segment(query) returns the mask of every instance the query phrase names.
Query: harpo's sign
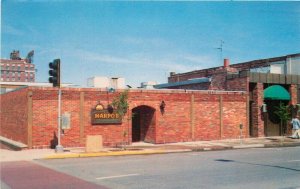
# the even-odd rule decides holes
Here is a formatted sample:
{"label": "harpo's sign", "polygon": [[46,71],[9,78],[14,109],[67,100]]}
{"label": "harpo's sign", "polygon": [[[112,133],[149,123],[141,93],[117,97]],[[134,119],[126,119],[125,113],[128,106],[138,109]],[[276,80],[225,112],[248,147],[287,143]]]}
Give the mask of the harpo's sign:
{"label": "harpo's sign", "polygon": [[117,113],[113,111],[108,111],[107,109],[103,109],[103,105],[99,104],[98,104],[95,109],[92,110],[91,115],[92,123],[93,125],[102,124],[120,124],[122,123],[122,119],[120,115]]}

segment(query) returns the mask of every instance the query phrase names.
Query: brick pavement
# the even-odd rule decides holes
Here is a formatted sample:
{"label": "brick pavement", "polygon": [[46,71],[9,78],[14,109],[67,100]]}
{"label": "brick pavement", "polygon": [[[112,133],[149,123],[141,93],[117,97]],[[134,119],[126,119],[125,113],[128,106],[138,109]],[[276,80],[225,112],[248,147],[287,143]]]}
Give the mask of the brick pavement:
{"label": "brick pavement", "polygon": [[1,162],[1,183],[5,184],[5,187],[9,187],[13,189],[52,189],[56,188],[63,189],[108,189],[108,188],[85,181],[75,177],[73,177],[63,173],[55,171],[32,162],[24,161],[20,161],[16,162]]}

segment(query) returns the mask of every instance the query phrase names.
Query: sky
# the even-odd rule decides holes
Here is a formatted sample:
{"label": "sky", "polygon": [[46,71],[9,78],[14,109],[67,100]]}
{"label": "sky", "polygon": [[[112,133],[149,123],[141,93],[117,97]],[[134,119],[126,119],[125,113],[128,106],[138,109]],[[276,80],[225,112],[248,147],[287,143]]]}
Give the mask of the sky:
{"label": "sky", "polygon": [[[61,75],[63,83],[72,83],[83,87],[87,86],[87,78],[95,76],[124,77],[127,84],[137,88],[141,82],[152,81],[159,83],[166,83],[170,72],[180,73],[223,65],[222,58],[229,58],[231,64],[260,59],[287,55],[300,52],[300,2],[247,2],[223,1],[219,2],[175,1],[102,1],[91,0],[85,1],[63,0],[1,0],[1,58],[9,58],[9,54],[14,50],[20,50],[21,57],[25,57],[29,51],[34,50],[34,63],[37,69],[36,82],[48,82],[48,63],[57,58],[61,58]],[[222,40],[222,54],[219,48]]]}

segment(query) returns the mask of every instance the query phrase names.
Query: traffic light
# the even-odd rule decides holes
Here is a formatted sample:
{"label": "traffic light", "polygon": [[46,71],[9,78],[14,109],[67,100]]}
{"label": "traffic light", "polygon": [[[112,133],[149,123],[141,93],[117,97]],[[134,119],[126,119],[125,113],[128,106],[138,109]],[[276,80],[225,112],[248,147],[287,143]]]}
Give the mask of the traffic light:
{"label": "traffic light", "polygon": [[60,87],[60,59],[55,59],[54,61],[49,63],[49,69],[50,67],[49,73],[50,77],[49,78],[49,82],[53,84],[53,87]]}

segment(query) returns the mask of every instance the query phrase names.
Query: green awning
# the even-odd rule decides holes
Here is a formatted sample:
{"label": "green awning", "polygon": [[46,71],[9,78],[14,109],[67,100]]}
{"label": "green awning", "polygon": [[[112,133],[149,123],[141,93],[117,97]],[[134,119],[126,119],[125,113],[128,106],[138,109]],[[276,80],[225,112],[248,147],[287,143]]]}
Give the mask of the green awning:
{"label": "green awning", "polygon": [[264,99],[275,100],[290,100],[291,98],[289,92],[283,87],[279,85],[274,85],[269,87],[264,90]]}

